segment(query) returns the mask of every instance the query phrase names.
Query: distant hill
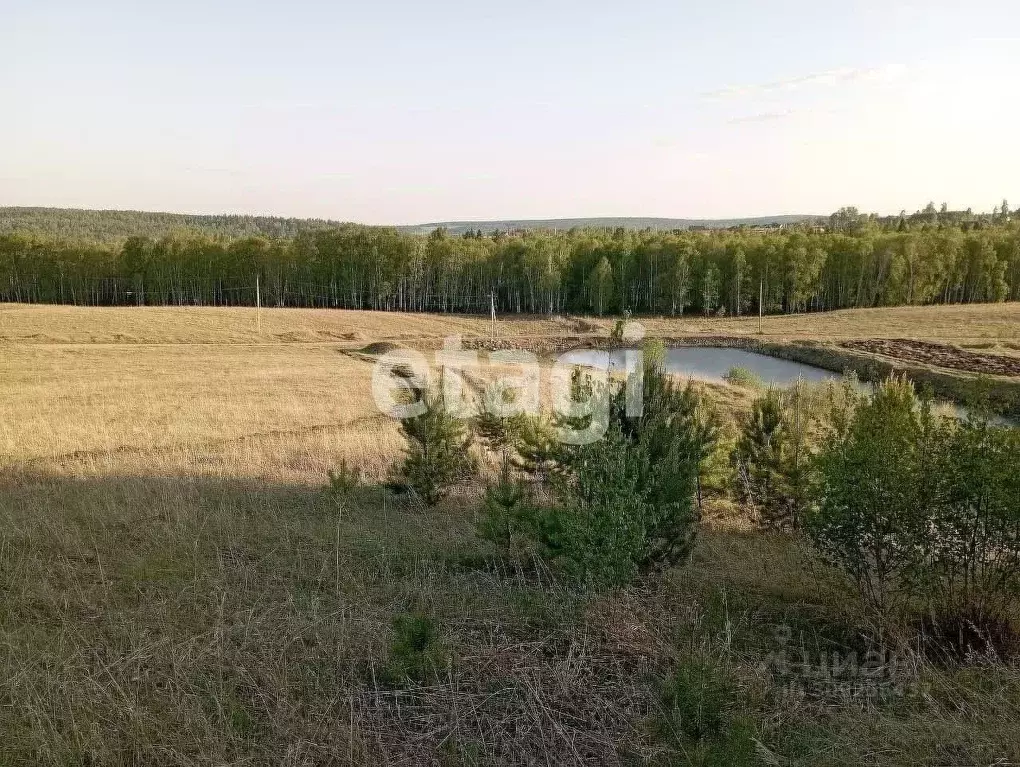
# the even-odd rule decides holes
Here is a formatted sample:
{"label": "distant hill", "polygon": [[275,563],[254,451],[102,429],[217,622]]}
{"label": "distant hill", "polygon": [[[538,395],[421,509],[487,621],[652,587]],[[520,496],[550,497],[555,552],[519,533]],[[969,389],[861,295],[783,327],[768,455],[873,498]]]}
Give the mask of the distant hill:
{"label": "distant hill", "polygon": [[828,220],[828,216],[804,215],[777,215],[760,217],[721,219],[654,218],[646,217],[605,217],[581,218],[434,222],[420,225],[396,227],[402,231],[425,233],[440,227],[447,229],[451,234],[462,234],[468,231],[481,230],[484,234],[495,230],[506,231],[534,229],[567,230],[574,228],[611,228],[667,230],[697,228],[722,229],[739,226],[787,225],[816,220]]}
{"label": "distant hill", "polygon": [[[24,231],[63,239],[101,243],[118,243],[132,236],[161,237],[178,233],[197,233],[232,238],[250,236],[263,236],[273,238],[290,238],[301,232],[341,226],[343,222],[333,220],[241,215],[203,215],[156,212],[25,207],[0,207],[0,232]],[[765,217],[725,219],[696,219],[623,217],[521,220],[455,221],[395,226],[397,230],[408,233],[428,233],[441,226],[454,235],[480,230],[484,232],[534,229],[567,230],[574,228],[616,228],[666,230],[696,228],[717,229],[743,225],[793,224],[824,217],[805,215],[778,215]]]}
{"label": "distant hill", "polygon": [[161,237],[178,233],[196,233],[233,238],[251,236],[263,236],[273,238],[290,238],[302,231],[318,230],[340,226],[341,222],[331,220],[239,215],[206,215],[135,211],[18,207],[0,207],[0,234],[13,231],[33,232],[62,239],[106,243],[118,243],[132,236]]}

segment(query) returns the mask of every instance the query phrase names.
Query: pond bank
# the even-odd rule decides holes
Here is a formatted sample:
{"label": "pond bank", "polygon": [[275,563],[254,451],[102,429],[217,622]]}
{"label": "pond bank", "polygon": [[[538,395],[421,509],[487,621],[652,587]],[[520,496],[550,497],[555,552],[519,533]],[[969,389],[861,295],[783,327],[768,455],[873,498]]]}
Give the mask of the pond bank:
{"label": "pond bank", "polygon": [[[971,408],[984,404],[995,413],[1014,420],[1020,419],[1020,378],[979,374],[967,371],[941,369],[925,363],[892,359],[826,342],[810,341],[778,341],[745,336],[655,336],[670,348],[695,347],[712,347],[740,349],[811,366],[839,374],[852,372],[863,382],[878,382],[892,375],[905,375],[920,388],[930,390],[934,396]],[[605,335],[579,335],[493,338],[463,338],[465,348],[482,350],[523,349],[547,358],[578,349],[609,350],[611,340]]]}

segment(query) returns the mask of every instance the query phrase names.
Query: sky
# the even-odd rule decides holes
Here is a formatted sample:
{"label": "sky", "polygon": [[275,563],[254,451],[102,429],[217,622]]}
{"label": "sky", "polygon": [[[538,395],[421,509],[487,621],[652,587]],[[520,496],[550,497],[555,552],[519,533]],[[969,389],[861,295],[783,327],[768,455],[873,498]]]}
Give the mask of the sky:
{"label": "sky", "polygon": [[162,2],[0,0],[0,204],[319,217],[375,224],[405,224],[437,221],[605,216],[728,217],[797,213],[826,214],[844,205],[886,214],[946,202],[954,209],[990,210],[1005,198],[1020,206],[1020,2],[996,2],[725,2],[558,0],[504,2],[331,0]]}

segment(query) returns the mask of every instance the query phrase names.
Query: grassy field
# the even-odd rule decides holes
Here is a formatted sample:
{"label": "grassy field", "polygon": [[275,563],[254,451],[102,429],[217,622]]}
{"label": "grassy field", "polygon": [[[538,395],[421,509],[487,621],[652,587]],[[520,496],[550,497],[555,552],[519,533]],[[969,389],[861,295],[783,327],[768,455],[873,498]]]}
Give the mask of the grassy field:
{"label": "grassy field", "polygon": [[[425,511],[380,486],[402,449],[396,424],[376,412],[369,393],[371,363],[346,353],[380,340],[430,348],[452,332],[484,338],[491,330],[486,319],[302,310],[264,310],[260,336],[252,309],[88,309],[0,305],[0,764],[115,765],[549,764],[988,765],[1020,760],[1020,673],[1012,666],[975,663],[940,669],[908,652],[883,657],[874,669],[832,671],[833,653],[866,655],[868,626],[849,589],[791,537],[757,531],[730,501],[709,487],[709,511],[691,565],[596,598],[577,592],[538,561],[499,553],[474,534],[478,487],[462,487],[435,510]],[[1020,305],[875,310],[765,319],[766,339],[912,338],[1010,353],[1020,341]],[[565,318],[500,320],[498,334],[508,341],[605,334],[611,321]],[[652,335],[753,335],[757,319],[647,320]],[[343,459],[362,469],[368,483],[341,509],[323,493],[327,471]],[[747,405],[749,392],[713,386],[709,393],[729,417]],[[424,654],[438,671],[414,673]],[[795,667],[776,670],[786,656]]]}
{"label": "grassy field", "polygon": [[[262,333],[257,332],[256,310],[248,308],[224,309],[204,307],[87,308],[66,306],[0,304],[0,342],[26,343],[181,344],[353,343],[383,339],[414,343],[453,335],[489,337],[491,328],[489,318],[448,315],[293,309],[263,310]],[[1016,352],[1020,342],[1020,303],[867,309],[764,317],[763,336],[767,340],[795,339],[830,340],[872,338],[908,338]],[[503,339],[606,333],[615,320],[604,318],[542,318],[509,316],[498,320],[497,333]],[[714,318],[687,316],[679,318],[640,318],[650,334],[666,336],[757,335],[758,317]]]}

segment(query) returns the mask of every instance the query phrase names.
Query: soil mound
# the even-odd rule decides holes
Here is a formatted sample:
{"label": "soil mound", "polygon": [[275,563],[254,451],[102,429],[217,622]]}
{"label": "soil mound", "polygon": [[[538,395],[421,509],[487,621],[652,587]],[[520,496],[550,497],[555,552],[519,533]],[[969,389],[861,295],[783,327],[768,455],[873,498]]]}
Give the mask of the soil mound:
{"label": "soil mound", "polygon": [[369,344],[358,350],[360,353],[368,355],[379,356],[403,348],[403,346],[397,343],[388,341],[378,341]]}

